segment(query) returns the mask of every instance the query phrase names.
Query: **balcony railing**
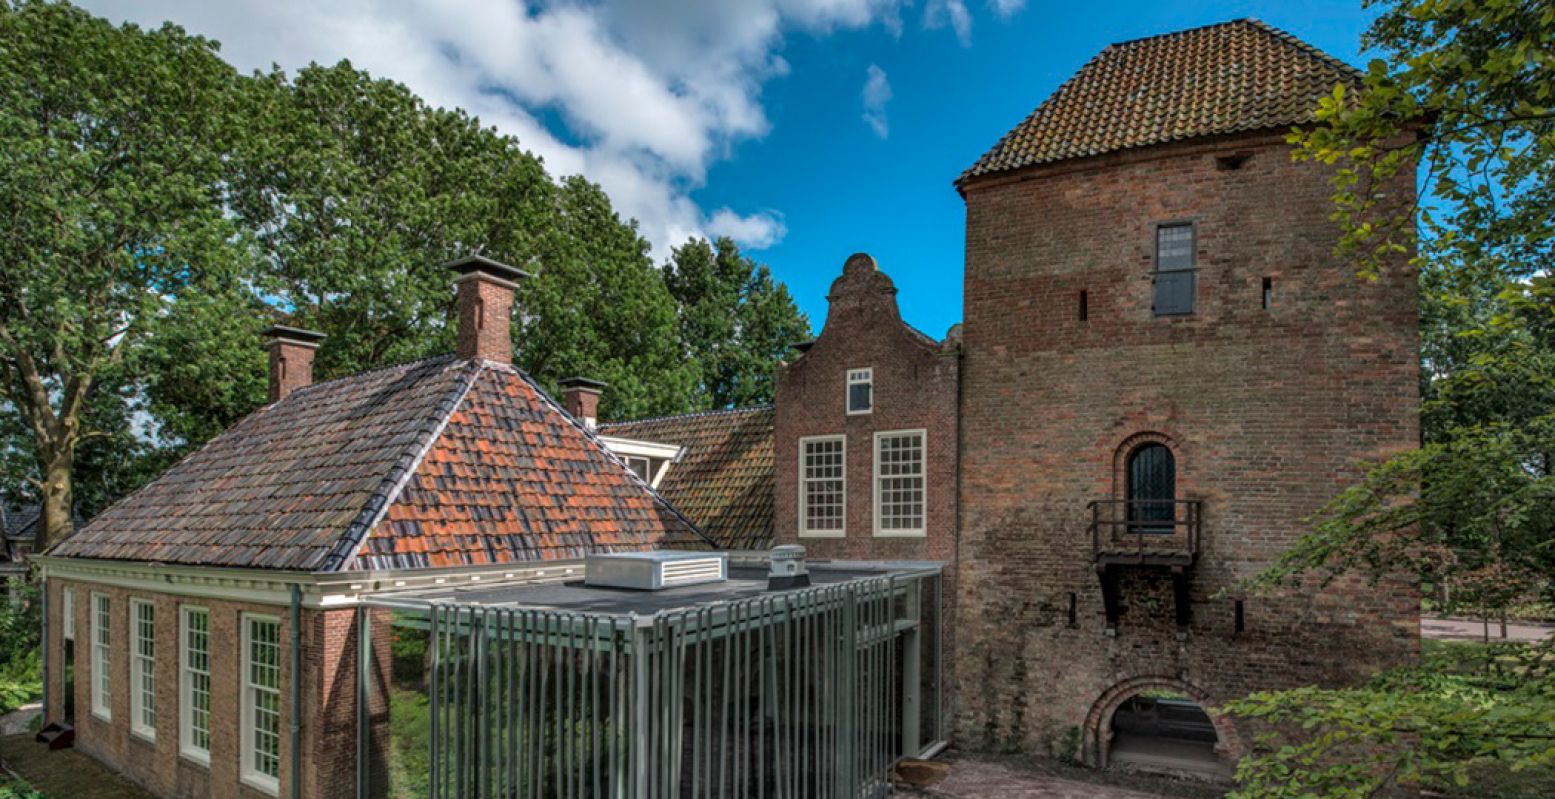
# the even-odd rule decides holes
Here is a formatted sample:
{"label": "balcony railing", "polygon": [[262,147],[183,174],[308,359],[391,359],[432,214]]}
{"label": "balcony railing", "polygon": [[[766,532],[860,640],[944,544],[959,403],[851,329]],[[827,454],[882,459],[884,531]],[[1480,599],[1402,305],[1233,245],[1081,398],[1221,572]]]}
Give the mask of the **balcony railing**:
{"label": "balcony railing", "polygon": [[1092,516],[1090,529],[1093,545],[1093,560],[1118,562],[1129,561],[1138,563],[1192,561],[1196,557],[1202,523],[1202,502],[1198,500],[1097,500],[1087,504]]}

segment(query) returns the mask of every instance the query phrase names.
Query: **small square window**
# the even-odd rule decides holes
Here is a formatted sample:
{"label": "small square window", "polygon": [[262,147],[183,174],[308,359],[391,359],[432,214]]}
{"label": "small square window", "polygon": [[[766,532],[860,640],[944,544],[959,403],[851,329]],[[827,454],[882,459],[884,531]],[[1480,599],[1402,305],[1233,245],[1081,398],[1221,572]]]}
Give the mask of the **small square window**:
{"label": "small square window", "polygon": [[640,478],[645,481],[649,481],[651,473],[651,463],[649,459],[645,457],[635,456],[624,456],[624,460],[628,468]]}
{"label": "small square window", "polygon": [[872,392],[872,368],[848,369],[847,376],[847,414],[869,414],[872,410],[873,399]]}

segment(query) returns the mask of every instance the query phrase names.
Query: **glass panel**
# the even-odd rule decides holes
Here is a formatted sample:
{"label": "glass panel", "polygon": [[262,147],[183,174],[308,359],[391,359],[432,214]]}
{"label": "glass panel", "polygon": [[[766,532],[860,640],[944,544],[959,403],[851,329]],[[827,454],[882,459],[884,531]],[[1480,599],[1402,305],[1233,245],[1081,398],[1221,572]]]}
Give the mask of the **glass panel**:
{"label": "glass panel", "polygon": [[879,528],[883,532],[915,532],[924,530],[925,487],[923,433],[901,433],[878,436],[876,453],[877,505],[876,510]]}
{"label": "glass panel", "polygon": [[1189,269],[1194,267],[1194,228],[1188,224],[1160,226],[1157,230],[1157,271],[1171,271]]}
{"label": "glass panel", "polygon": [[844,529],[844,444],[841,438],[805,441],[802,469],[804,512],[804,523],[806,531],[840,531]]}

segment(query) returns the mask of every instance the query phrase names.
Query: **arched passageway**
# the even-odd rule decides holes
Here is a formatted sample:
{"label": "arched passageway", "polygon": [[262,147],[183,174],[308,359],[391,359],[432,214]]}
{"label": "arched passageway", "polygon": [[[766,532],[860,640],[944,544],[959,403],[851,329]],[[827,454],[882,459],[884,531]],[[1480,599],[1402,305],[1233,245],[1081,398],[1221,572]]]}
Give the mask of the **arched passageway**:
{"label": "arched passageway", "polygon": [[1147,677],[1124,681],[1103,694],[1088,713],[1082,755],[1087,762],[1097,767],[1118,767],[1189,774],[1219,778],[1229,777],[1241,750],[1235,730],[1228,719],[1210,715],[1204,694],[1177,680]]}

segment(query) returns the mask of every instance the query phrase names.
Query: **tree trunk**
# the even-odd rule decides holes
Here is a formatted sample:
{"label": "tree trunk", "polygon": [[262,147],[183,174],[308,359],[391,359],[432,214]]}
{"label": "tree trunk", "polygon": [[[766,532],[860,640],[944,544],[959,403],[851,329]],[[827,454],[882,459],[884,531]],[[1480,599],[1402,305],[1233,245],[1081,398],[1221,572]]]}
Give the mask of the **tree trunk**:
{"label": "tree trunk", "polygon": [[35,544],[35,551],[43,552],[73,531],[73,487],[72,476],[74,453],[74,444],[67,444],[53,452],[40,458],[40,466],[44,476],[42,491],[42,504],[38,539]]}

